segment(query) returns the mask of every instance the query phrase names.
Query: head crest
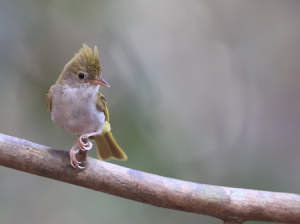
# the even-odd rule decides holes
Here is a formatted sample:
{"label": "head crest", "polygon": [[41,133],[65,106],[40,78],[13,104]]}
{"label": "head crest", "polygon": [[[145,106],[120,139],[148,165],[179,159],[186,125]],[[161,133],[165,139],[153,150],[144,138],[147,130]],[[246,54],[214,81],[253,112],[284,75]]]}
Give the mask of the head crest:
{"label": "head crest", "polygon": [[81,65],[85,71],[87,71],[89,77],[94,78],[101,75],[101,67],[98,55],[98,50],[96,46],[94,48],[94,52],[92,52],[91,48],[90,48],[85,44],[83,44],[83,48],[81,48],[79,52],[75,54],[75,55],[71,61],[71,63],[74,67],[78,67],[76,66]]}

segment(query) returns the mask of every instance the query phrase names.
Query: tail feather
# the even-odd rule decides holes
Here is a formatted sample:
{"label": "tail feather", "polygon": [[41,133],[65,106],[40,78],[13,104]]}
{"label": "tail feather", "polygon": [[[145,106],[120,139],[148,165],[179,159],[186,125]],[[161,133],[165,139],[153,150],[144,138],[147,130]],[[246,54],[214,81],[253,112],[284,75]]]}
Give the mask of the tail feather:
{"label": "tail feather", "polygon": [[[106,159],[114,158],[120,160],[127,160],[127,156],[126,155],[116,142],[111,132],[110,131],[110,127],[108,131],[107,128],[104,128],[101,135],[95,136],[95,140],[97,147],[97,153],[99,158],[103,160],[108,160]],[[105,126],[109,125],[109,124],[106,120],[105,124],[106,122]]]}

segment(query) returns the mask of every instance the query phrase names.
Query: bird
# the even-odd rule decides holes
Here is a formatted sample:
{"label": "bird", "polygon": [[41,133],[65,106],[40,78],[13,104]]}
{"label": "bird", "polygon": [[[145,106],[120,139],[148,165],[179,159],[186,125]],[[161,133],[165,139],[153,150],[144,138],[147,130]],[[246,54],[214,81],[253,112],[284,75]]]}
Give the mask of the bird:
{"label": "bird", "polygon": [[77,135],[77,140],[70,151],[70,165],[75,168],[84,169],[80,162],[76,159],[76,155],[79,151],[78,146],[83,151],[90,150],[93,145],[92,140],[96,141],[98,159],[105,160],[112,158],[120,160],[127,160],[127,156],[116,142],[111,132],[111,127],[109,121],[109,113],[106,100],[104,96],[99,91],[100,86],[111,87],[102,77],[102,71],[99,59],[98,49],[95,45],[94,51],[84,43],[83,46],[65,66],[54,85],[48,90],[46,108],[51,112],[52,121],[65,131],[73,135]]}

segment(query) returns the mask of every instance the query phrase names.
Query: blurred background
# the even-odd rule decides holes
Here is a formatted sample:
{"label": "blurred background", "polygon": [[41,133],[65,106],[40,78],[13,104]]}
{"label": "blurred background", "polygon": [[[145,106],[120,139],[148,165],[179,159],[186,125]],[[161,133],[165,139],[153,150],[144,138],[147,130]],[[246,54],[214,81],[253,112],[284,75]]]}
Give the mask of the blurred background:
{"label": "blurred background", "polygon": [[[98,45],[104,78],[112,88],[101,88],[110,108],[112,131],[117,141],[130,158],[125,162],[109,161],[129,168],[183,180],[214,185],[294,193],[300,194],[300,43],[300,1],[255,0],[249,1],[227,0],[193,0],[189,1],[171,0],[136,1],[56,0],[46,1],[26,0],[1,0],[0,8],[0,132],[56,148],[69,151],[77,138],[63,131],[51,121],[50,113],[46,109],[46,94],[61,72],[64,66],[85,43],[91,47]],[[205,216],[163,209],[9,169],[0,166],[0,222],[4,224],[101,223],[145,224],[160,223],[223,223],[217,219]],[[88,155],[96,158],[96,150],[91,150]]]}

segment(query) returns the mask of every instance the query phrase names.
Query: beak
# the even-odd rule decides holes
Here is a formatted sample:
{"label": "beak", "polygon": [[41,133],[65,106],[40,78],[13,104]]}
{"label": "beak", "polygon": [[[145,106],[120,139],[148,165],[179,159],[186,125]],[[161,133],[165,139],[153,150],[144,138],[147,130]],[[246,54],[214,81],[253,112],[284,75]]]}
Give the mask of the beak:
{"label": "beak", "polygon": [[110,86],[105,80],[100,77],[96,78],[96,79],[91,81],[92,84],[96,85],[100,85],[108,87],[110,87]]}

